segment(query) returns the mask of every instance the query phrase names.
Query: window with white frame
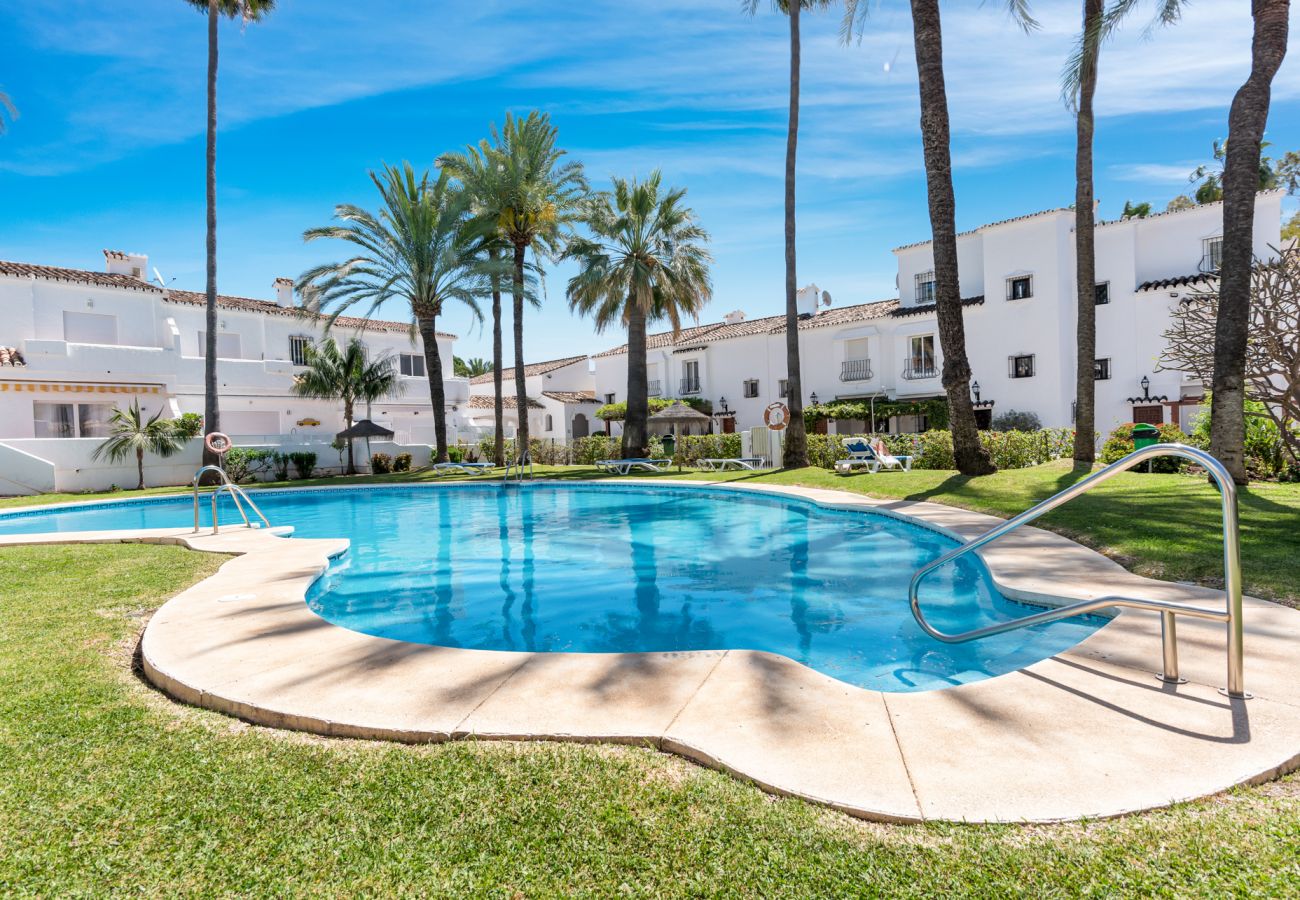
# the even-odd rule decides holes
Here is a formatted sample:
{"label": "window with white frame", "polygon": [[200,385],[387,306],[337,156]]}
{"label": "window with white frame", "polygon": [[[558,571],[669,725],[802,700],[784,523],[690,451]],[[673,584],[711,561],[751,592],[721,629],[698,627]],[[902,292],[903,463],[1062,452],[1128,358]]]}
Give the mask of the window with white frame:
{"label": "window with white frame", "polygon": [[1110,283],[1108,281],[1095,284],[1095,305],[1105,305],[1110,303]]}
{"label": "window with white frame", "polygon": [[553,418],[552,414],[548,413],[545,416],[545,426],[544,430],[547,432],[553,431],[554,427],[553,422]]}
{"label": "window with white frame", "polygon": [[[217,359],[241,359],[241,341],[239,333],[219,332],[216,336]],[[206,357],[207,335],[205,331],[198,332],[199,352],[199,357]]]}
{"label": "window with white frame", "polygon": [[778,396],[784,398],[788,398],[789,388],[789,383],[788,379],[780,379],[778,385]]}
{"label": "window with white frame", "polygon": [[401,353],[399,356],[399,371],[402,376],[423,377],[426,375],[425,359],[423,355],[412,353]]}
{"label": "window with white frame", "polygon": [[757,398],[759,395],[759,379],[748,379],[743,382],[743,396],[746,398]]}
{"label": "window with white frame", "polygon": [[1009,357],[1009,374],[1011,378],[1027,378],[1034,377],[1035,373],[1035,355],[1031,354],[1024,354]]}
{"label": "window with white frame", "polygon": [[1111,377],[1111,358],[1100,358],[1094,360],[1094,380],[1109,380]]}
{"label": "window with white frame", "polygon": [[701,389],[699,366],[699,360],[686,360],[682,362],[680,392],[682,394],[695,394],[700,393]]}
{"label": "window with white frame", "polygon": [[1202,239],[1202,260],[1200,266],[1200,272],[1215,272],[1221,268],[1222,258],[1222,244],[1224,239],[1220,236]]}
{"label": "window with white frame", "polygon": [[931,270],[914,275],[914,294],[915,302],[919,304],[930,304],[936,302],[936,289],[935,272]]}
{"label": "window with white frame", "polygon": [[33,407],[34,436],[40,438],[108,437],[110,432],[110,420],[114,407],[112,403],[56,403],[34,402]]}
{"label": "window with white frame", "polygon": [[1006,300],[1019,300],[1031,298],[1033,294],[1033,276],[1026,274],[1013,276],[1006,279]]}
{"label": "window with white frame", "polygon": [[289,344],[290,360],[293,365],[302,366],[306,366],[308,349],[312,346],[312,338],[308,336],[295,335],[289,337]]}
{"label": "window with white frame", "polygon": [[904,376],[905,378],[914,379],[933,377],[936,373],[935,344],[935,336],[931,334],[911,336],[909,340],[909,351]]}

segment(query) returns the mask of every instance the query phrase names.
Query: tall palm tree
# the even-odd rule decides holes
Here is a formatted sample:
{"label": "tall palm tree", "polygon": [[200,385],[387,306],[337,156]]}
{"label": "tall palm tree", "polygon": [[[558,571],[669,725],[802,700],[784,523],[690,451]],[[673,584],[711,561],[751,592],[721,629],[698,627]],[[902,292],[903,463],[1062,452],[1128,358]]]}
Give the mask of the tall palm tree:
{"label": "tall palm tree", "polygon": [[93,451],[92,460],[106,459],[116,462],[133,454],[136,460],[138,473],[138,490],[145,488],[143,466],[144,454],[148,451],[165,458],[173,455],[182,448],[183,442],[173,428],[170,421],[162,419],[162,409],[146,419],[136,398],[127,409],[115,408],[109,418],[110,436]]}
{"label": "tall palm tree", "polygon": [[[773,0],[774,7],[788,16],[790,43],[789,104],[784,179],[784,255],[785,263],[787,390],[786,401],[790,411],[789,423],[785,435],[782,465],[788,469],[808,466],[806,427],[804,423],[798,326],[795,205],[796,165],[800,96],[801,54],[800,20],[802,9],[829,8],[833,0],[801,0],[792,4],[787,0]],[[752,16],[757,10],[760,0],[742,0],[742,8]]]}
{"label": "tall palm tree", "polygon": [[[1101,45],[1135,4],[1136,0],[1119,0],[1108,13],[1103,0],[1083,0],[1083,21],[1079,40],[1063,72],[1062,97],[1076,115],[1076,183],[1075,216],[1077,327],[1076,334],[1076,397],[1073,457],[1077,463],[1090,466],[1095,462],[1095,421],[1096,291],[1094,171],[1093,160],[1094,121],[1093,102],[1097,81]],[[1182,0],[1160,0],[1158,19],[1162,24],[1171,24],[1180,16]]]}
{"label": "tall palm tree", "polygon": [[[996,467],[980,442],[970,393],[971,371],[967,353],[959,280],[949,118],[943,65],[942,30],[938,0],[910,0],[919,84],[922,134],[934,262],[936,314],[940,343],[944,356],[942,383],[947,397],[956,468],[964,475],[975,476],[995,473]],[[853,33],[855,25],[864,21],[868,11],[868,0],[847,0],[842,35],[847,41]],[[1038,26],[1029,14],[1027,0],[1007,0],[1008,9],[1026,31]]]}
{"label": "tall palm tree", "polygon": [[[187,4],[207,14],[208,59],[207,64],[206,214],[206,321],[204,425],[207,432],[219,431],[219,409],[217,389],[217,329],[216,218],[216,153],[218,44],[218,23],[221,16],[232,19],[238,17],[244,22],[260,21],[274,8],[275,0],[184,0]],[[204,462],[209,465],[217,462],[216,454],[204,447]]]}
{"label": "tall palm tree", "polygon": [[647,321],[667,317],[676,335],[683,313],[696,317],[712,295],[709,268],[711,257],[705,246],[710,237],[696,222],[694,211],[682,204],[685,188],[671,188],[661,193],[661,174],[657,169],[644,181],[613,178],[613,192],[596,194],[585,205],[584,221],[592,236],[572,239],[564,256],[577,262],[580,270],[569,281],[567,292],[571,308],[592,317],[599,332],[618,321],[628,329],[628,399],[622,439],[622,457],[645,457],[648,438]]}
{"label": "tall palm tree", "polygon": [[[342,350],[334,337],[328,337],[321,344],[308,346],[305,355],[306,369],[297,375],[291,389],[295,395],[307,398],[342,401],[347,430],[353,426],[355,403],[374,403],[386,396],[400,395],[404,388],[390,354],[385,353],[376,358],[370,358],[365,344],[356,337],[351,338]],[[356,474],[352,438],[347,441],[347,475]]]}
{"label": "tall palm tree", "polygon": [[557,131],[547,115],[534,110],[525,117],[512,117],[508,112],[500,132],[493,126],[492,133],[495,145],[489,151],[502,179],[501,204],[497,226],[512,250],[513,260],[512,283],[515,391],[518,420],[517,445],[521,457],[528,452],[529,435],[523,339],[523,314],[526,295],[526,258],[528,250],[554,259],[561,250],[569,227],[577,218],[580,204],[587,194],[588,188],[581,164],[573,161],[562,162],[566,152],[556,147]]}
{"label": "tall palm tree", "polygon": [[493,371],[493,365],[486,360],[477,357],[466,360],[456,357],[455,360],[458,369],[457,374],[469,378],[477,377]]}
{"label": "tall palm tree", "polygon": [[1261,162],[1261,145],[1270,106],[1272,81],[1285,56],[1288,37],[1290,0],[1252,0],[1253,31],[1251,72],[1231,102],[1223,178],[1223,237],[1212,390],[1210,450],[1240,484],[1248,480],[1244,457],[1245,419],[1245,374],[1253,253],[1253,216]]}
{"label": "tall palm tree", "polygon": [[396,300],[405,303],[423,343],[435,431],[435,462],[447,460],[445,400],[442,365],[437,340],[437,320],[450,300],[466,305],[477,321],[482,319],[477,301],[488,291],[490,271],[477,257],[476,247],[481,237],[469,215],[469,198],[453,184],[445,170],[431,183],[428,171],[418,177],[409,162],[400,167],[385,165],[382,176],[369,173],[383,202],[377,214],[347,203],[335,206],[335,217],[344,223],[304,231],[304,240],[337,239],[356,245],[356,255],[346,260],[314,267],[299,277],[297,288],[308,301],[329,312],[329,324],[352,307],[362,306],[366,317],[372,316],[385,301]]}

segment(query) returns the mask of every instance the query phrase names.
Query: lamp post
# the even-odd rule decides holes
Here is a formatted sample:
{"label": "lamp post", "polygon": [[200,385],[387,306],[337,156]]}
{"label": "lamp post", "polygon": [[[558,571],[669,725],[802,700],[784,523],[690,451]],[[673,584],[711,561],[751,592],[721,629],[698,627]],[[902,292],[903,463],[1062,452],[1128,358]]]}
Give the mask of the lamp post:
{"label": "lamp post", "polygon": [[818,398],[817,394],[814,390],[810,395],[810,399],[811,405],[816,406],[818,403]]}
{"label": "lamp post", "polygon": [[971,390],[976,403],[980,402],[981,390],[980,385],[978,381],[973,381],[971,385]]}
{"label": "lamp post", "polygon": [[721,409],[721,413],[725,416],[729,411],[727,405],[727,400],[725,395],[720,397],[719,404]]}

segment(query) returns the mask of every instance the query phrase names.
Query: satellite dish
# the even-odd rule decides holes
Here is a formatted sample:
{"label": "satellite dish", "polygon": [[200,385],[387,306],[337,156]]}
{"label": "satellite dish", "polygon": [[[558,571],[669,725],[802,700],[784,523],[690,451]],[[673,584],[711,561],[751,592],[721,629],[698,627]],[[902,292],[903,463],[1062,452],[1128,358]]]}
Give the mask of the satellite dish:
{"label": "satellite dish", "polygon": [[166,288],[168,284],[160,272],[157,267],[153,267],[155,279],[161,287]]}
{"label": "satellite dish", "polygon": [[821,296],[822,304],[827,307],[831,306],[832,300],[831,296],[829,291],[823,290]]}

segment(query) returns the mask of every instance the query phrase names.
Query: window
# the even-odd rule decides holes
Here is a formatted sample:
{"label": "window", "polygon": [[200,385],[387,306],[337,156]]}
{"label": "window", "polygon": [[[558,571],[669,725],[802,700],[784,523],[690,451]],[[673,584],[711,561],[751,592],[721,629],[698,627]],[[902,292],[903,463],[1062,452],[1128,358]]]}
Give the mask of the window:
{"label": "window", "polygon": [[1135,424],[1141,424],[1160,425],[1164,423],[1164,408],[1160,405],[1146,405],[1142,406],[1134,406],[1132,412],[1132,419]]}
{"label": "window", "polygon": [[1222,256],[1222,236],[1203,239],[1203,249],[1202,260],[1199,268],[1201,272],[1216,272],[1221,268]]}
{"label": "window", "polygon": [[682,375],[680,389],[680,394],[695,394],[700,393],[701,389],[698,360],[687,360],[682,362]]}
{"label": "window", "polygon": [[1033,296],[1032,283],[1032,275],[1023,275],[1021,276],[1014,276],[1007,279],[1007,289],[1006,296],[1007,300],[1018,300],[1027,299]]}
{"label": "window", "polygon": [[51,403],[37,402],[33,404],[34,434],[39,438],[107,437],[109,433],[109,419],[114,408],[110,403]]}
{"label": "window", "polygon": [[914,297],[917,304],[930,304],[936,302],[935,285],[935,274],[933,270],[927,272],[919,273],[914,277]]}
{"label": "window", "polygon": [[1035,357],[1032,353],[1028,355],[1020,355],[1009,357],[1009,374],[1011,378],[1027,378],[1035,376]]}
{"label": "window", "polygon": [[1095,305],[1104,305],[1109,304],[1110,300],[1109,289],[1109,282],[1103,282],[1095,285]]}
{"label": "window", "polygon": [[845,340],[845,361],[864,361],[868,359],[869,355],[869,338]]}
{"label": "window", "polygon": [[909,379],[914,379],[934,377],[936,373],[935,346],[935,338],[933,334],[912,336],[909,341],[909,351],[903,377]]}
{"label": "window", "polygon": [[289,338],[290,360],[293,365],[302,366],[307,366],[307,350],[312,344],[312,338],[305,336],[292,336]]}
{"label": "window", "polygon": [[759,382],[756,378],[743,381],[743,396],[746,398],[757,398],[759,395]]}
{"label": "window", "polygon": [[552,414],[545,414],[545,426],[544,431],[550,432],[554,430],[553,422],[553,418]]}
{"label": "window", "polygon": [[399,356],[399,371],[402,376],[423,377],[426,375],[425,359],[423,355],[411,353],[401,353]]}
{"label": "window", "polygon": [[784,398],[788,398],[788,394],[789,388],[788,379],[780,379],[778,385],[778,396]]}
{"label": "window", "polygon": [[[241,348],[240,335],[236,333],[219,332],[216,337],[217,349],[217,358],[222,359],[241,359]],[[198,334],[199,352],[200,357],[206,357],[206,332],[200,330]]]}
{"label": "window", "polygon": [[1103,358],[1094,360],[1094,380],[1109,380],[1111,377],[1111,358]]}
{"label": "window", "polygon": [[64,331],[64,340],[71,343],[102,344],[117,345],[117,325],[115,316],[98,314],[65,311],[63,315]]}
{"label": "window", "polygon": [[616,401],[616,396],[614,392],[604,394],[604,404],[614,404]]}

